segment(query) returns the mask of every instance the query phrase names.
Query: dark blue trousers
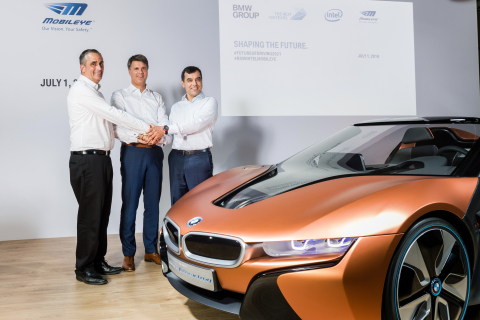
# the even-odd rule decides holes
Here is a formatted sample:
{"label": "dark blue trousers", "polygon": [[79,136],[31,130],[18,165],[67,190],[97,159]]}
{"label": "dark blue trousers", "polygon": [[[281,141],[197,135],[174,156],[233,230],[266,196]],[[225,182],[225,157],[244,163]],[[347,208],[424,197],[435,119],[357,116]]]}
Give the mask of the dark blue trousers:
{"label": "dark blue trousers", "polygon": [[135,219],[141,193],[143,188],[144,211],[143,232],[143,240],[145,248],[145,253],[152,253],[157,252],[157,248],[159,225],[159,204],[162,186],[162,171],[164,155],[162,148],[158,147],[150,148],[134,147],[122,145],[120,158],[121,162],[122,188],[122,202],[120,226],[120,237],[124,256],[134,256],[136,251],[135,230]]}
{"label": "dark blue trousers", "polygon": [[171,199],[172,206],[184,195],[190,190],[213,175],[213,166],[212,155],[209,149],[207,152],[190,155],[183,155],[172,150],[169,155],[168,161],[169,163],[170,187]]}

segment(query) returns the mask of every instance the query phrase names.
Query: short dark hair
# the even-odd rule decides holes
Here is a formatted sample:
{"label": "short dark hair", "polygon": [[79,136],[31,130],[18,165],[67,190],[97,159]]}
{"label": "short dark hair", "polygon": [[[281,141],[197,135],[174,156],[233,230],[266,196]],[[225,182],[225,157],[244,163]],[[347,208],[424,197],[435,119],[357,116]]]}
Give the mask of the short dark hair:
{"label": "short dark hair", "polygon": [[127,65],[128,69],[130,69],[132,62],[135,61],[143,62],[147,67],[147,70],[149,67],[147,58],[144,55],[138,54],[129,58]]}
{"label": "short dark hair", "polygon": [[83,51],[79,57],[79,60],[80,64],[85,66],[86,61],[87,59],[86,57],[88,53],[96,53],[102,56],[102,55],[98,50],[94,49],[87,49]]}
{"label": "short dark hair", "polygon": [[200,77],[203,78],[201,70],[197,67],[193,66],[188,66],[182,71],[181,78],[183,82],[185,79],[185,73],[190,74],[195,73],[197,70],[200,74]]}

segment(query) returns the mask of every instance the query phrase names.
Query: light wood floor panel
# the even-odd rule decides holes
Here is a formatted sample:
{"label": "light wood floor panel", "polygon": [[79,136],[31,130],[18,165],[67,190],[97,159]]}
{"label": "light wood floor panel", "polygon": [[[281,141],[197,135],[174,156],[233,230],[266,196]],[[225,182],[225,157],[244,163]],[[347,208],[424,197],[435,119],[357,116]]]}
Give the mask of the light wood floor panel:
{"label": "light wood floor panel", "polygon": [[[210,308],[186,298],[171,287],[167,280],[162,274],[160,266],[153,263],[147,263],[142,260],[144,252],[141,234],[137,234],[137,253],[135,257],[136,271],[108,276],[109,284],[101,286],[92,286],[76,281],[74,272],[76,237],[65,238],[7,241],[0,242],[0,319],[70,319],[74,320],[97,319],[176,319],[180,320],[195,319],[204,320],[227,319],[239,319],[237,316]],[[111,265],[120,266],[123,259],[120,241],[117,235],[110,235],[109,240],[109,249],[106,257]]]}

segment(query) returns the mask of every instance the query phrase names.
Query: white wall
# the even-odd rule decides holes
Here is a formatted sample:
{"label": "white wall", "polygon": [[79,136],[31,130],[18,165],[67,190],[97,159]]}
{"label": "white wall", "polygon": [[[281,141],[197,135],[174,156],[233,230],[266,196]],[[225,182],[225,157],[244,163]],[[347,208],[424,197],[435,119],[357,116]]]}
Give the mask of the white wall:
{"label": "white wall", "polygon": [[[46,17],[59,17],[43,6],[44,1],[22,0],[3,3],[0,25],[2,44],[0,55],[2,62],[0,136],[1,155],[0,212],[0,240],[74,236],[76,232],[76,216],[77,204],[69,183],[69,129],[66,102],[67,87],[41,87],[44,78],[67,79],[70,83],[79,75],[78,56],[85,48],[95,48],[102,52],[106,65],[101,91],[108,100],[112,92],[129,84],[126,62],[131,55],[141,53],[147,56],[150,62],[149,86],[161,93],[169,107],[181,97],[180,72],[187,65],[196,65],[202,69],[204,77],[204,92],[221,100],[220,87],[218,8],[217,0],[88,1],[88,8],[80,18],[92,20],[90,32],[42,31],[42,22]],[[414,0],[417,108],[419,116],[432,115],[479,116],[479,96],[476,15],[476,6],[474,0]],[[272,117],[220,117],[215,128],[213,154],[216,173],[239,165],[276,163],[321,139],[350,124],[368,119],[365,117]],[[111,154],[114,165],[114,193],[109,233],[118,233],[120,206],[119,143]],[[169,210],[169,192],[168,167],[164,164],[164,190],[161,201],[161,217]],[[142,207],[138,212],[137,231],[142,231]]]}

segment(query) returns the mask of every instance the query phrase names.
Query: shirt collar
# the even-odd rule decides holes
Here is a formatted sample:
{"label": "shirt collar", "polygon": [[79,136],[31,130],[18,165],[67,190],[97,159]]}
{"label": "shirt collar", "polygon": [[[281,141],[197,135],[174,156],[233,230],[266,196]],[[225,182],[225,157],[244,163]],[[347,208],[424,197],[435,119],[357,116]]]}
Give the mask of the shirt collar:
{"label": "shirt collar", "polygon": [[[197,100],[201,100],[205,98],[205,96],[203,92],[204,91],[200,92],[197,96],[193,98],[191,102],[193,103],[194,102]],[[182,101],[188,101],[187,96],[186,98],[186,93],[184,96],[183,94]]]}
{"label": "shirt collar", "polygon": [[86,77],[80,74],[79,81],[85,82],[84,83],[93,88],[97,91],[100,89],[101,85],[96,83],[92,81]]}
{"label": "shirt collar", "polygon": [[[130,92],[132,93],[136,91],[140,92],[141,93],[139,89],[132,84],[130,84],[128,88],[129,88]],[[151,90],[147,87],[149,86],[147,84],[146,87],[144,91],[144,92],[149,91]]]}

